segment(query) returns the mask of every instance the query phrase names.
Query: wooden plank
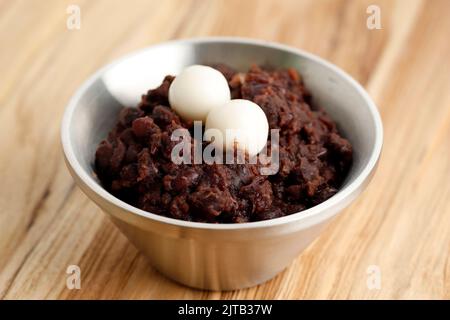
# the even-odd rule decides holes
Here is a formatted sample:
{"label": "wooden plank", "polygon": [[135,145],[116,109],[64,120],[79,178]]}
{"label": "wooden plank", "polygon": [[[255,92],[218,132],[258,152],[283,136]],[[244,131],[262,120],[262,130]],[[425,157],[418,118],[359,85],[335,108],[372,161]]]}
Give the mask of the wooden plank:
{"label": "wooden plank", "polygon": [[[450,43],[448,39],[450,2],[445,0],[424,1],[420,0],[378,1],[382,17],[382,30],[366,29],[366,7],[373,2],[363,0],[201,1],[115,1],[109,0],[77,1],[81,8],[81,30],[71,31],[66,28],[66,8],[72,1],[6,1],[0,1],[0,67],[2,78],[0,89],[0,177],[0,298],[50,298],[59,299],[90,298],[163,299],[167,298],[210,299],[388,298],[450,298],[450,175]],[[211,35],[242,36],[281,42],[319,54],[343,68],[365,85],[379,106],[385,129],[384,151],[376,176],[363,196],[331,223],[323,233],[289,268],[272,280],[257,287],[231,292],[204,292],[179,285],[158,274],[101,212],[74,184],[64,165],[59,144],[59,124],[66,102],[85,78],[102,65],[138,48],[169,39]],[[66,267],[71,264],[80,265],[82,272],[82,290],[66,289]],[[382,277],[381,290],[367,289],[367,268],[372,265],[379,266]]]}

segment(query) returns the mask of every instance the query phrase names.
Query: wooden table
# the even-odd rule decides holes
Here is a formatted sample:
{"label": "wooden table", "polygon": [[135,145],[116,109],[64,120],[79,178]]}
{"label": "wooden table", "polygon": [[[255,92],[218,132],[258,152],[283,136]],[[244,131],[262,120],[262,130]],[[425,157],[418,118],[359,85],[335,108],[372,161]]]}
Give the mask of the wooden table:
{"label": "wooden table", "polygon": [[[163,299],[168,298],[282,299],[351,298],[450,298],[450,18],[450,0],[363,1],[355,0],[230,1],[184,0],[176,1],[48,0],[0,1],[0,277],[0,297],[7,299],[24,298],[66,299],[87,298]],[[243,36],[280,42],[307,50],[328,59],[347,71],[365,86],[378,105],[383,119],[385,134],[383,154],[375,177],[363,196],[337,218],[307,250],[284,272],[265,284],[245,290],[230,292],[202,292],[179,285],[158,274],[106,217],[74,184],[63,162],[59,134],[60,119],[67,101],[84,79],[101,66],[133,50],[168,39],[211,35]],[[66,25],[68,4],[77,4],[81,10],[81,29],[69,30]],[[81,290],[69,290],[66,286],[68,265],[78,265],[81,269]],[[367,6],[377,4],[381,10],[381,30],[366,28]],[[381,272],[381,284],[378,289],[367,286],[374,270]]]}

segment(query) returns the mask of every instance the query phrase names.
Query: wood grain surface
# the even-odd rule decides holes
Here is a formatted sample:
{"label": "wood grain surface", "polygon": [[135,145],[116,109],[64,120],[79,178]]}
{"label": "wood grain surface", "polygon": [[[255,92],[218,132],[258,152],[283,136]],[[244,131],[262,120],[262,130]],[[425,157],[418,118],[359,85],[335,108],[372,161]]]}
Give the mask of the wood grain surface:
{"label": "wood grain surface", "polygon": [[[67,299],[82,298],[164,299],[168,298],[207,299],[306,299],[450,298],[450,35],[450,0],[361,1],[357,0],[245,0],[181,0],[177,1],[53,0],[0,0],[0,298]],[[63,162],[59,136],[60,120],[67,101],[81,83],[96,69],[122,55],[151,44],[170,39],[212,35],[241,36],[281,42],[313,52],[342,67],[365,86],[378,105],[383,119],[385,134],[383,154],[374,179],[363,195],[328,226],[318,239],[282,273],[267,283],[245,290],[229,292],[211,292],[195,290],[177,284],[158,274],[94,204],[74,184]],[[77,264],[81,269],[81,290],[69,290],[66,286],[66,267]],[[81,30],[69,30],[66,26],[68,4],[77,4],[81,9]],[[381,31],[366,28],[367,8],[372,3],[381,8]],[[381,271],[381,288],[372,290],[367,285],[368,271],[374,264]]]}

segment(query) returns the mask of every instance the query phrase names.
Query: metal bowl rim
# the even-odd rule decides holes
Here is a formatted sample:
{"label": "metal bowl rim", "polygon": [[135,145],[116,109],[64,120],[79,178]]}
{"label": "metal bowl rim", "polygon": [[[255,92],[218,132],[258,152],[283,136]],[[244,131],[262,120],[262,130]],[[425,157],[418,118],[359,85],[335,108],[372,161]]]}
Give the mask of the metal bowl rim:
{"label": "metal bowl rim", "polygon": [[[381,118],[376,105],[361,85],[349,75],[337,66],[311,53],[285,45],[268,41],[236,37],[202,37],[168,41],[140,49],[115,60],[98,70],[85,81],[71,98],[65,110],[61,125],[61,141],[64,154],[67,163],[82,182],[99,197],[115,206],[128,212],[145,218],[174,226],[197,229],[226,230],[233,230],[263,228],[284,225],[292,223],[301,223],[313,219],[318,223],[324,219],[319,216],[328,212],[332,208],[343,202],[355,192],[362,188],[366,180],[370,178],[372,172],[376,167],[381,152],[383,140],[383,128]],[[194,45],[201,43],[233,43],[267,47],[291,53],[305,58],[332,70],[355,88],[365,101],[371,114],[375,129],[375,143],[371,151],[369,160],[359,175],[345,187],[339,190],[335,195],[323,202],[308,209],[282,217],[263,221],[229,224],[219,224],[185,221],[167,217],[145,211],[131,205],[115,197],[97,183],[91,175],[84,170],[76,158],[71,142],[69,129],[72,117],[79,101],[87,89],[109,69],[114,65],[146,51],[173,44],[190,44]]]}

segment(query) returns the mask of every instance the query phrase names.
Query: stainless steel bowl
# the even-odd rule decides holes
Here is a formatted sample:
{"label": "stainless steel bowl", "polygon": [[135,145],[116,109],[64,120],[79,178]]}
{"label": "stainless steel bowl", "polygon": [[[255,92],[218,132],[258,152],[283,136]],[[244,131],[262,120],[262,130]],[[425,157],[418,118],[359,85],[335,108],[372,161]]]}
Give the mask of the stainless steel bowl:
{"label": "stainless steel bowl", "polygon": [[[66,163],[77,184],[112,220],[131,242],[147,256],[154,267],[166,276],[191,287],[216,290],[228,290],[254,286],[271,278],[288,266],[318,235],[327,222],[354,200],[367,185],[375,169],[382,147],[382,123],[376,106],[361,86],[347,74],[332,64],[304,51],[274,43],[237,38],[206,38],[174,41],[152,46],[127,56],[101,69],[88,79],[75,94],[67,106],[62,124],[61,134]],[[245,72],[251,64],[269,64],[276,67],[293,67],[299,70],[314,98],[337,122],[341,131],[351,142],[354,148],[354,162],[348,176],[339,192],[325,202],[302,212],[271,220],[239,224],[213,224],[182,221],[161,216],[138,209],[120,200],[103,189],[93,172],[95,148],[114,125],[119,111],[124,105],[134,105],[146,90],[158,86],[166,74],[177,74],[184,66],[210,63],[225,63]]]}

